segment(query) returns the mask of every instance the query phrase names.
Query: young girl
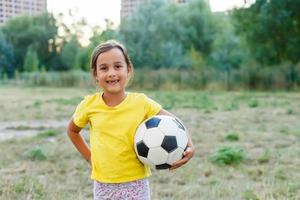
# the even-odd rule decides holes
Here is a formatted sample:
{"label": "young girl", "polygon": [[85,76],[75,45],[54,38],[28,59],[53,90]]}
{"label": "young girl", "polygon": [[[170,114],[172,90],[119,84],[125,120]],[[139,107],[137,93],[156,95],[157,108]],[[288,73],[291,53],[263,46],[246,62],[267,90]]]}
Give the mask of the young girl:
{"label": "young girl", "polygon": [[[150,175],[150,169],[139,161],[134,150],[134,135],[137,128],[144,120],[154,115],[173,115],[165,110],[156,102],[149,98],[144,93],[136,93],[126,92],[125,88],[133,73],[133,67],[126,50],[122,45],[115,41],[108,41],[99,45],[94,49],[91,60],[91,70],[97,84],[103,91],[86,97],[77,107],[72,119],[68,126],[68,135],[74,145],[84,158],[92,167],[91,177],[94,181],[94,199],[129,199],[146,200],[150,199],[150,192],[148,178]],[[175,163],[170,169],[172,170],[177,168],[188,162],[194,153],[194,147],[190,138],[189,139],[188,146],[181,160]],[[89,123],[90,127],[90,149],[80,134],[81,129]]]}

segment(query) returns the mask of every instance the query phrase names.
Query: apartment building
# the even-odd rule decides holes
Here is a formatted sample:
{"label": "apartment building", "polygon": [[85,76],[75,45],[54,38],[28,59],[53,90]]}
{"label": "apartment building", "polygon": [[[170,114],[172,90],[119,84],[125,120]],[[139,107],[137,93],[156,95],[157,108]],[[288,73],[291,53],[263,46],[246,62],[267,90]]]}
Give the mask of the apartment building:
{"label": "apartment building", "polygon": [[47,0],[0,0],[0,25],[4,24],[7,20],[13,17],[23,15],[34,15],[42,13],[47,11]]}
{"label": "apartment building", "polygon": [[[144,3],[149,2],[151,2],[151,0],[121,0],[121,12],[120,17],[121,15],[121,20],[131,15],[137,7]],[[186,3],[189,1],[187,0],[169,0],[169,1],[180,4]]]}

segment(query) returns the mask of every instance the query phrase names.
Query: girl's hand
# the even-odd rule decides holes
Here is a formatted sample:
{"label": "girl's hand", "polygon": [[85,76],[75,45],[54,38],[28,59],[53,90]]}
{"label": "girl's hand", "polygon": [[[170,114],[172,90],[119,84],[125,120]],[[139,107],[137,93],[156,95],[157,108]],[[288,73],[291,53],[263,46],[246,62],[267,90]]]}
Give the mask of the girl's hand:
{"label": "girl's hand", "polygon": [[190,143],[188,143],[188,145],[186,149],[183,153],[183,158],[180,160],[174,163],[170,169],[171,170],[173,170],[179,167],[180,167],[185,164],[193,157],[195,150],[194,146]]}

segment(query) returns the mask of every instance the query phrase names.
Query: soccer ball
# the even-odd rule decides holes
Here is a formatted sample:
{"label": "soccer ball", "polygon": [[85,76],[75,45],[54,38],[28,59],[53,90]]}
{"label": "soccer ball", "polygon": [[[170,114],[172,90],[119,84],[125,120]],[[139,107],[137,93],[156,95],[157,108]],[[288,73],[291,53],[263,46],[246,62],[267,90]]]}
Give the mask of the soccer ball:
{"label": "soccer ball", "polygon": [[188,137],[185,129],[183,125],[175,118],[169,116],[161,115],[157,115],[152,117],[141,123],[136,132],[134,140],[135,144],[135,149],[137,156],[141,162],[149,166],[154,169],[167,169],[171,167],[171,165],[182,158],[184,150],[186,149],[188,141]]}

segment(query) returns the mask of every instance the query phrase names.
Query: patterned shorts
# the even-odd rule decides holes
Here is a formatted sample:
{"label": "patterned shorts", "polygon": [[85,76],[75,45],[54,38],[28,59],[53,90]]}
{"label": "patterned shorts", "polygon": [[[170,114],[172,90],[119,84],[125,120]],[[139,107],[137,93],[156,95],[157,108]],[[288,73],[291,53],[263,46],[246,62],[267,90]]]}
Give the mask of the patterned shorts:
{"label": "patterned shorts", "polygon": [[150,193],[149,180],[147,179],[140,179],[142,180],[131,181],[133,182],[121,183],[103,183],[96,181],[94,181],[94,200],[150,200]]}

